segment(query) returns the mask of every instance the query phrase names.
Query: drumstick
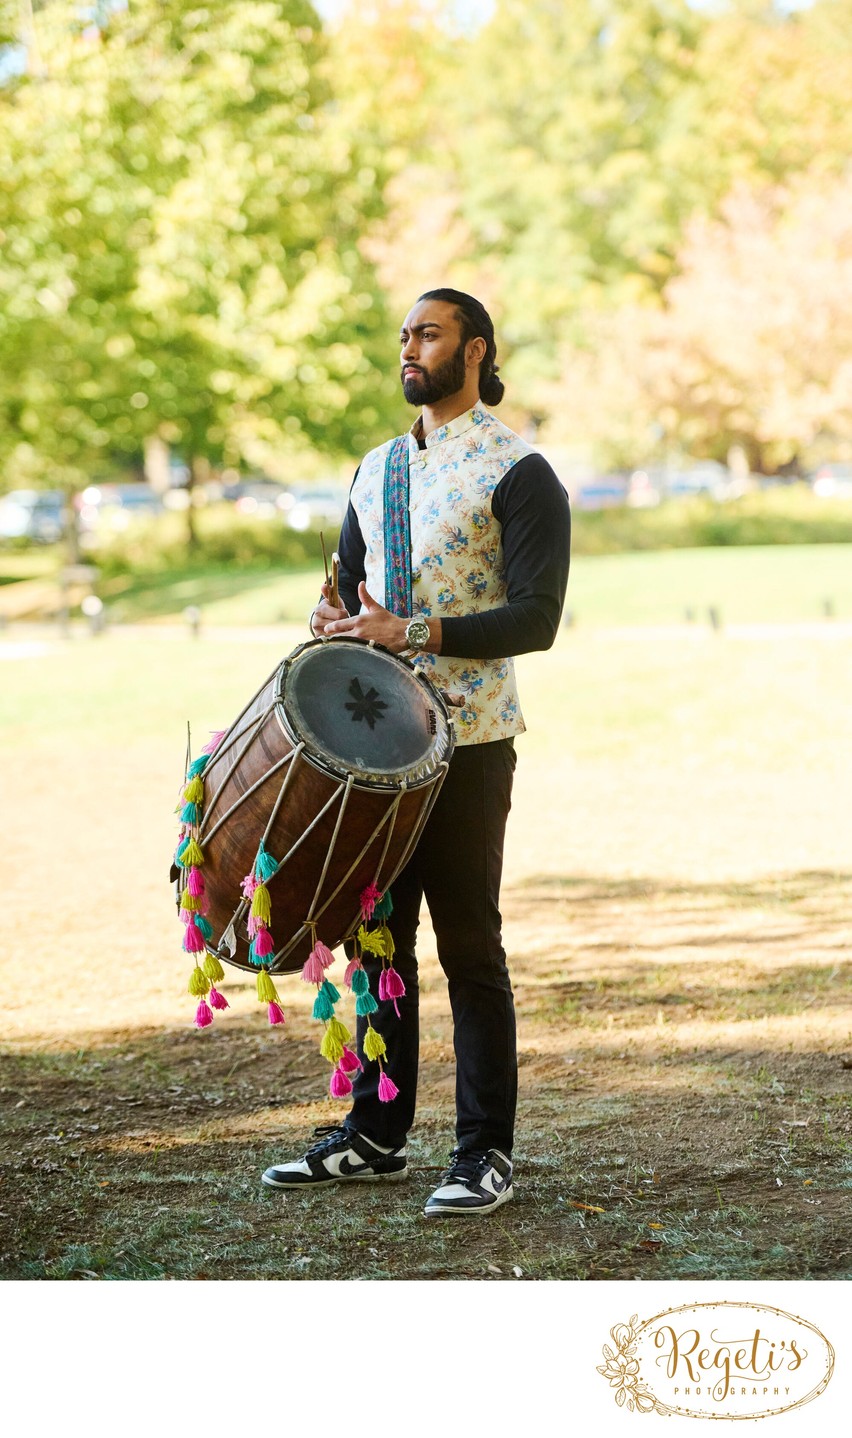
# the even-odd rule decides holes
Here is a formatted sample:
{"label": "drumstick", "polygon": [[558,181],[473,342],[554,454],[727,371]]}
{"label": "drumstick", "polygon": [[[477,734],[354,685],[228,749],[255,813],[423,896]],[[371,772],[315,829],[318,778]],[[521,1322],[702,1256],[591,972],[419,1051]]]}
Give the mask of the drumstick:
{"label": "drumstick", "polygon": [[327,558],[323,534],[320,530],[320,538],[325,576],[325,582],[328,587],[330,583]]}
{"label": "drumstick", "polygon": [[339,572],[339,555],[335,550],[332,555],[332,568],[331,575],[330,602],[333,608],[339,608],[338,580]]}

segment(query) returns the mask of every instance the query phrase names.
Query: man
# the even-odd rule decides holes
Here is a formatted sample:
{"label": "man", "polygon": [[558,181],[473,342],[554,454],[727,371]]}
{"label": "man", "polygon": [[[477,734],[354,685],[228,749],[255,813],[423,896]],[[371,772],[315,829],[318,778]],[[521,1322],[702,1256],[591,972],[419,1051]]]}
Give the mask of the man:
{"label": "man", "polygon": [[[411,859],[392,887],[394,963],[406,986],[398,1020],[388,999],[371,1018],[387,1044],[386,1068],[400,1092],[392,1102],[380,1101],[375,1063],[355,1078],[352,1109],[341,1126],[326,1130],[301,1159],[267,1169],[263,1181],[275,1187],[307,1187],[352,1180],[400,1179],[406,1175],[405,1141],[414,1117],[419,1045],[416,938],[421,900],[426,899],[451,1002],[456,1060],[457,1145],[441,1182],[426,1204],[426,1216],[481,1214],[511,1199],[517,1064],[513,996],[502,943],[499,901],[504,835],[515,765],[514,736],[524,731],[511,656],[553,645],[569,574],[570,522],[568,498],[545,459],[486,409],[499,403],[505,388],[497,376],[493,324],[480,302],[454,289],[437,289],[420,296],[401,328],[401,382],[406,401],[423,409],[407,437],[369,452],[355,476],[340,539],[340,607],[330,606],[327,585],[310,619],[313,634],[359,636],[415,658],[439,686],[464,700],[456,715],[456,746],[443,787]],[[385,563],[404,504],[383,514],[387,469],[408,459],[411,612],[392,612],[386,590],[395,580]],[[375,995],[379,960],[363,956]],[[358,1045],[362,1045],[367,1021],[358,1020]]]}

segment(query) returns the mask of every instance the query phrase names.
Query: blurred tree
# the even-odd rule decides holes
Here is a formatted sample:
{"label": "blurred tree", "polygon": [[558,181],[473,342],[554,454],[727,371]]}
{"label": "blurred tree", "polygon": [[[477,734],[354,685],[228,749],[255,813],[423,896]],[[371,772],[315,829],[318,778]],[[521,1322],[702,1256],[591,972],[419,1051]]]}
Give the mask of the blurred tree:
{"label": "blurred tree", "polygon": [[143,0],[80,30],[78,7],[58,1],[36,16],[43,75],[22,77],[0,93],[0,225],[6,238],[0,259],[0,356],[7,379],[0,390],[4,454],[14,447],[16,465],[83,476],[109,456],[136,454],[152,432],[180,448],[198,475],[212,462],[274,463],[312,447],[332,455],[361,450],[381,434],[396,400],[393,333],[370,265],[358,247],[361,226],[382,203],[372,171],[361,163],[357,138],[333,122],[322,37],[312,7],[298,0],[230,0],[202,9],[186,0]]}

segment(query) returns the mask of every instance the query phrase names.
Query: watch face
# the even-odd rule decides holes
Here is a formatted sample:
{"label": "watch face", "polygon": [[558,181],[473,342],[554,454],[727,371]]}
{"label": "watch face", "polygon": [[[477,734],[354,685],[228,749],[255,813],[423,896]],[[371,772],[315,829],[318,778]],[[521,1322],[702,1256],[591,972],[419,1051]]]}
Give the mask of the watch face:
{"label": "watch face", "polygon": [[430,636],[428,624],[424,621],[415,619],[410,622],[406,630],[406,638],[409,645],[416,648],[421,648],[427,644]]}

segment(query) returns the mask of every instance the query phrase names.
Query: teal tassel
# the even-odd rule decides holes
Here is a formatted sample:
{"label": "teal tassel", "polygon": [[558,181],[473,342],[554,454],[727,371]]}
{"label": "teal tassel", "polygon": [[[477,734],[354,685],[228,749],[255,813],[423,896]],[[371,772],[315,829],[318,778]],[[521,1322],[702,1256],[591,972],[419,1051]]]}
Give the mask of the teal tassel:
{"label": "teal tassel", "polygon": [[322,988],[318,993],[313,1006],[313,1017],[321,1021],[327,1021],[334,1017],[334,1008],[333,1004],[325,991],[327,985],[324,983]]}
{"label": "teal tassel", "polygon": [[368,989],[366,992],[358,996],[356,1000],[355,1010],[357,1016],[365,1016],[377,1010],[378,1004]]}
{"label": "teal tassel", "polygon": [[211,757],[209,754],[203,754],[191,763],[187,772],[187,779],[191,779],[202,773],[206,767]]}
{"label": "teal tassel", "polygon": [[361,995],[369,991],[369,979],[367,973],[362,969],[356,969],[352,976],[351,988],[353,993],[357,996]]}
{"label": "teal tassel", "polygon": [[373,915],[374,919],[386,919],[391,916],[393,909],[393,902],[390,890],[389,889],[375,906]]}
{"label": "teal tassel", "polygon": [[265,883],[275,875],[278,869],[278,863],[261,842],[255,863],[254,872],[256,877]]}
{"label": "teal tassel", "polygon": [[259,967],[263,967],[267,961],[263,957],[259,957],[255,951],[255,941],[251,940],[249,947],[249,951],[248,954],[249,962]]}
{"label": "teal tassel", "polygon": [[328,999],[332,1005],[338,1002],[340,998],[340,994],[336,987],[327,979],[323,982],[321,991]]}
{"label": "teal tassel", "polygon": [[199,806],[191,802],[187,802],[183,807],[180,814],[181,823],[196,824],[198,819],[198,810]]}
{"label": "teal tassel", "polygon": [[178,844],[175,855],[175,861],[179,862],[184,852],[191,842],[191,836],[186,836]]}
{"label": "teal tassel", "polygon": [[196,915],[195,920],[196,927],[199,929],[206,940],[212,939],[213,933],[213,927],[207,918],[201,915]]}

